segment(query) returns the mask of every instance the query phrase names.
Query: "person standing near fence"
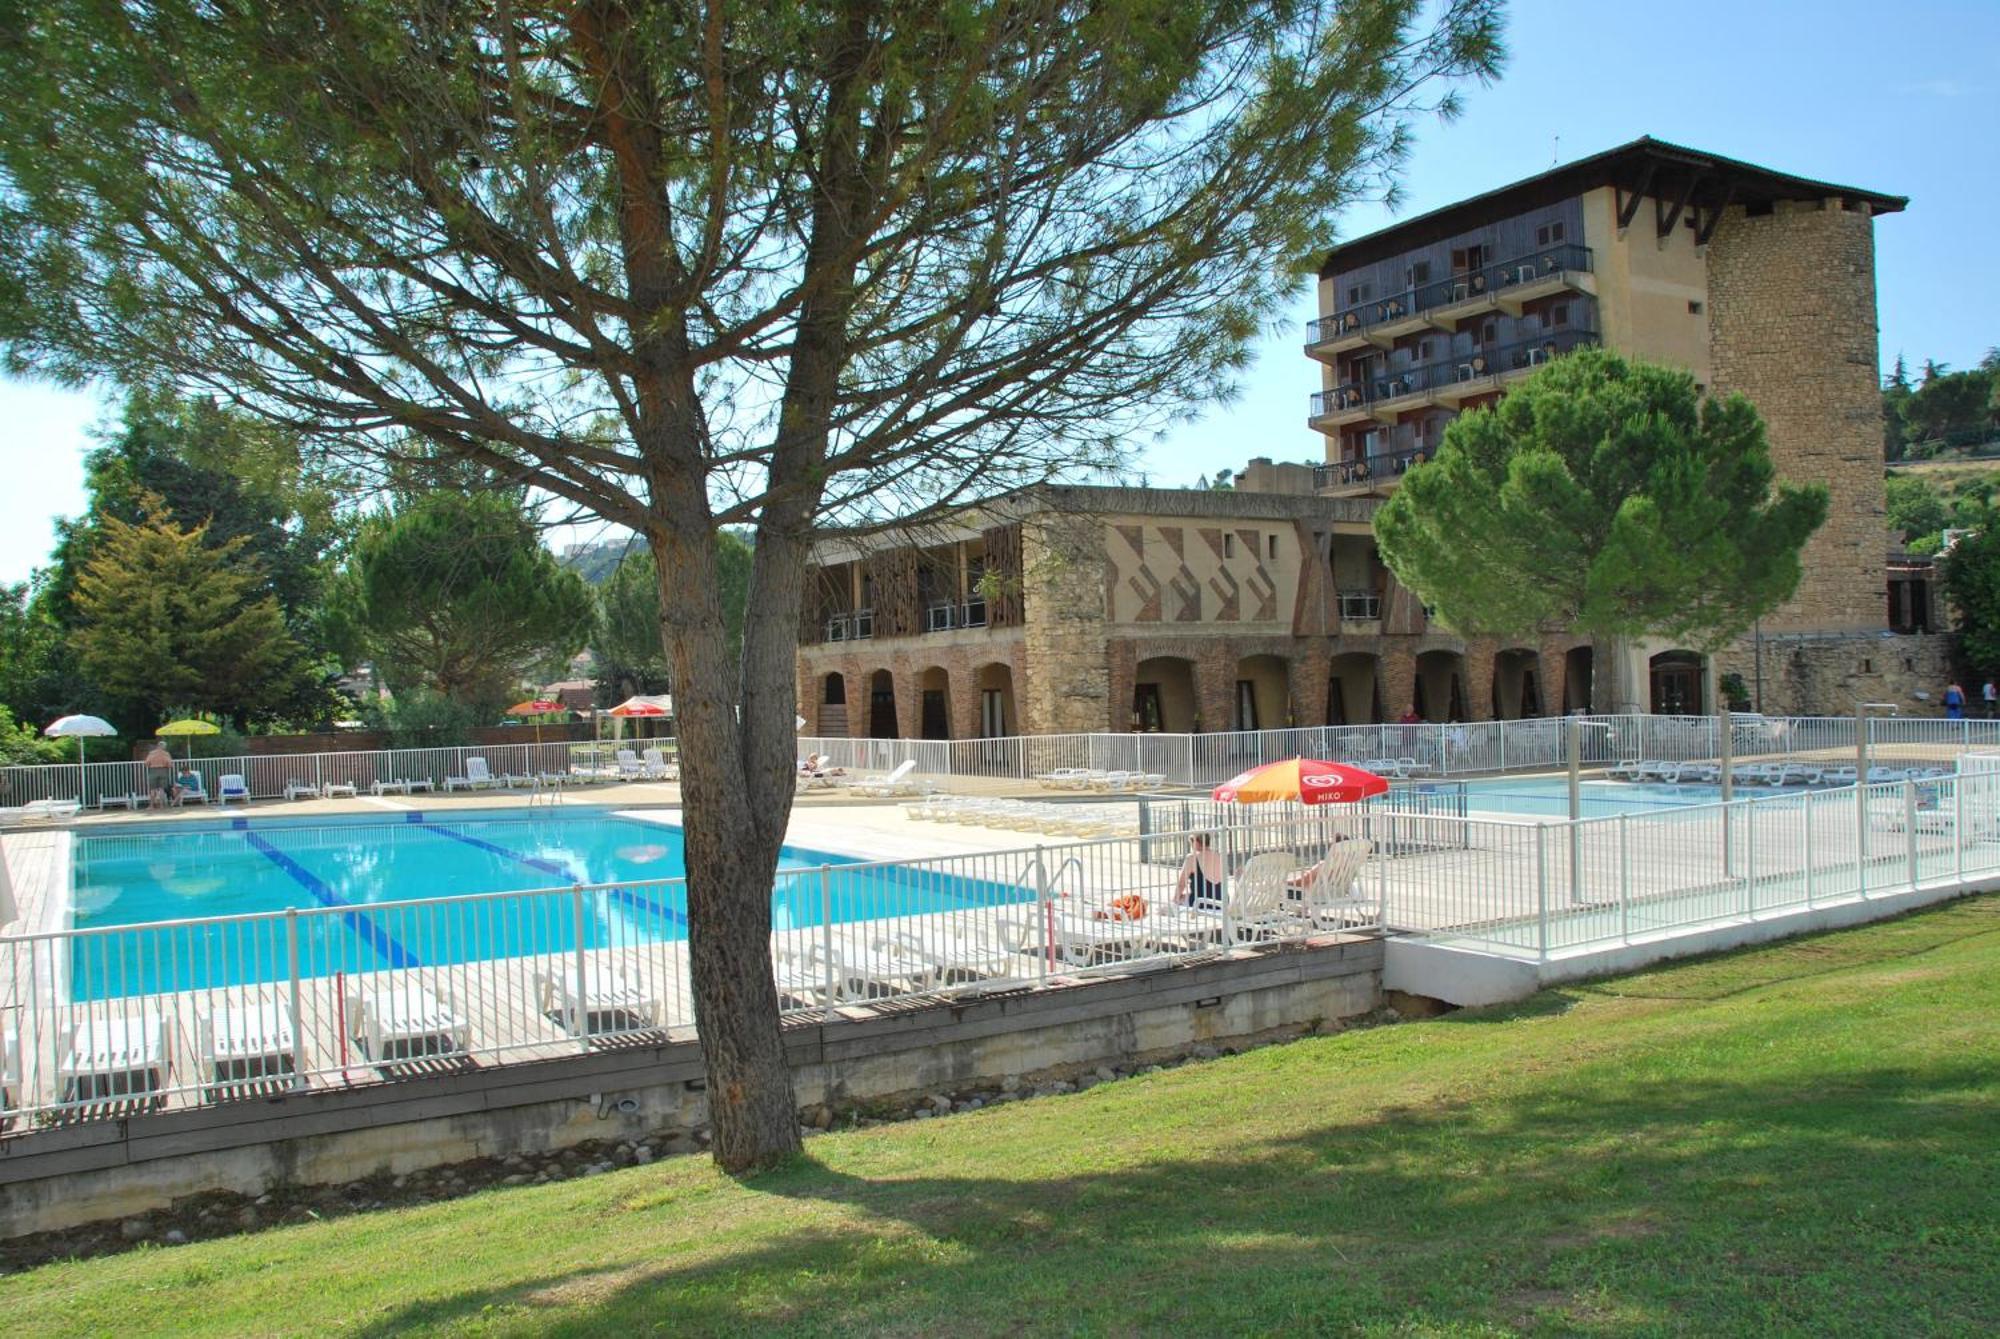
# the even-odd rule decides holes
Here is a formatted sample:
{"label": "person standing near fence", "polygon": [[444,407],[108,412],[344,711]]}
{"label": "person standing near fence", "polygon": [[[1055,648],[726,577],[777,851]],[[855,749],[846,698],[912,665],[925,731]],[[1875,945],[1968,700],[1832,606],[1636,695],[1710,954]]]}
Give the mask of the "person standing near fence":
{"label": "person standing near fence", "polygon": [[1985,717],[1993,720],[2000,711],[2000,686],[1990,677],[1983,683],[1982,696]]}
{"label": "person standing near fence", "polygon": [[1944,696],[1945,712],[1947,719],[1963,719],[1966,700],[1964,692],[1961,686],[1954,682],[1947,687]]}

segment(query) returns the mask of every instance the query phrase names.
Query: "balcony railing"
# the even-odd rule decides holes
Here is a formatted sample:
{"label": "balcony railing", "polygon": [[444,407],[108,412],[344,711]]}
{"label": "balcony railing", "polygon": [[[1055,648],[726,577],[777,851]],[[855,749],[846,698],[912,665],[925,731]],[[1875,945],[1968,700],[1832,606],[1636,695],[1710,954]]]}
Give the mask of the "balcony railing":
{"label": "balcony railing", "polygon": [[1314,465],[1314,485],[1316,490],[1362,483],[1380,479],[1397,477],[1422,460],[1427,459],[1432,450],[1420,445],[1371,454],[1353,459]]}
{"label": "balcony railing", "polygon": [[925,607],[924,630],[928,633],[948,631],[961,628],[985,627],[988,621],[986,601],[982,598],[973,598],[962,603],[950,601],[933,601]]}
{"label": "balcony railing", "polygon": [[1600,342],[1598,333],[1588,328],[1560,327],[1537,336],[1504,345],[1484,347],[1469,353],[1388,372],[1364,382],[1350,383],[1312,394],[1309,413],[1316,418],[1347,410],[1357,409],[1528,369],[1575,348]]}
{"label": "balcony railing", "polygon": [[1379,620],[1381,616],[1381,596],[1374,591],[1340,591],[1339,596],[1339,616],[1344,621],[1367,620]]}
{"label": "balcony railing", "polygon": [[1488,296],[1501,296],[1507,291],[1569,273],[1592,272],[1593,258],[1589,247],[1564,243],[1425,284],[1395,294],[1354,305],[1308,323],[1309,346],[1435,309]]}
{"label": "balcony railing", "polygon": [[873,634],[873,609],[866,609],[849,613],[839,613],[828,616],[825,621],[823,640],[828,643],[871,639]]}

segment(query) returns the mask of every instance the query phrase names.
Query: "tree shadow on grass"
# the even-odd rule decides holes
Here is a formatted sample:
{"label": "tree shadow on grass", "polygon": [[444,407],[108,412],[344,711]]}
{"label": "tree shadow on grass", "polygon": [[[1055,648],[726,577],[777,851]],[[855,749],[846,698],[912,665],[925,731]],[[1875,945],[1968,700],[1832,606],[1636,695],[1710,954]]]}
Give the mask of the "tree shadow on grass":
{"label": "tree shadow on grass", "polygon": [[[541,1333],[1097,1332],[1311,1331],[1375,1326],[1601,1329],[1991,1330],[2000,1309],[1987,1283],[2000,1267],[2000,1222],[1992,1195],[2000,1170],[1989,1136],[1999,1102],[1993,1065],[1975,1056],[1958,1065],[1852,1071],[1812,1089],[1787,1081],[1660,1082],[1449,1105],[1287,1132],[1229,1151],[1095,1168],[1081,1134],[1072,1176],[861,1178],[810,1159],[745,1182],[744,1190],[802,1221],[761,1234],[754,1245],[686,1263],[568,1272],[419,1303],[379,1317],[363,1334],[487,1321]],[[550,1229],[642,1235],[661,1225],[638,1211]],[[983,1114],[932,1127],[976,1147]],[[830,1207],[854,1223],[851,1229],[802,1219]],[[1058,1100],[1084,1116],[1093,1095]]]}

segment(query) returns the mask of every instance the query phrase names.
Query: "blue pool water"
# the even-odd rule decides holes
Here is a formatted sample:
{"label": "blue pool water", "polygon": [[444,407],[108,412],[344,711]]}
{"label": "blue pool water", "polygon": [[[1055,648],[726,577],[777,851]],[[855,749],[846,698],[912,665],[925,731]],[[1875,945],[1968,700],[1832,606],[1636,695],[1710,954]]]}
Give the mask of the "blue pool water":
{"label": "blue pool water", "polygon": [[[1623,813],[1638,814],[1721,801],[1719,785],[1636,783],[1595,780],[1581,782],[1581,813],[1584,818],[1604,817]],[[1568,813],[1567,779],[1561,776],[1481,779],[1465,782],[1467,815],[1494,814],[1546,817],[1566,817]],[[1799,790],[1736,788],[1737,799],[1780,799]]]}
{"label": "blue pool water", "polygon": [[[301,976],[463,962],[574,950],[579,933],[575,884],[629,884],[583,894],[581,935],[586,948],[686,938],[687,906],[684,877],[684,844],[679,828],[595,811],[536,817],[461,810],[354,822],[240,822],[227,826],[80,836],[74,841],[73,903],[76,928],[133,927],[72,940],[71,996],[80,1000],[284,978],[290,951],[285,917],[200,926],[161,926],[158,922],[324,908],[330,913],[296,918]],[[1032,899],[1032,891],[934,871],[846,867],[855,857],[787,847],[772,893],[776,929],[819,924],[828,894],[835,921],[918,914]],[[562,890],[539,896],[417,906],[383,906],[411,899],[543,888]],[[819,866],[835,867],[823,891]]]}

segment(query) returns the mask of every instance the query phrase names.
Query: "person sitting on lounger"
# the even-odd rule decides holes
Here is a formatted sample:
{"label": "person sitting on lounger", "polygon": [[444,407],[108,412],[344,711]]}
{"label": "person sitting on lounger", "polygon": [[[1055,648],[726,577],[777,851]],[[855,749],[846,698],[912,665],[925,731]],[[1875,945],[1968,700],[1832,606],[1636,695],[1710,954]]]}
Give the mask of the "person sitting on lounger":
{"label": "person sitting on lounger", "polygon": [[149,807],[163,807],[172,800],[174,792],[174,760],[160,742],[155,742],[143,761],[147,782]]}
{"label": "person sitting on lounger", "polygon": [[1220,854],[1213,849],[1206,834],[1196,833],[1189,837],[1190,850],[1179,873],[1175,894],[1176,903],[1199,907],[1220,908],[1223,892],[1223,862]]}

